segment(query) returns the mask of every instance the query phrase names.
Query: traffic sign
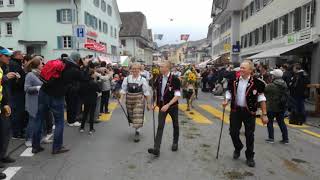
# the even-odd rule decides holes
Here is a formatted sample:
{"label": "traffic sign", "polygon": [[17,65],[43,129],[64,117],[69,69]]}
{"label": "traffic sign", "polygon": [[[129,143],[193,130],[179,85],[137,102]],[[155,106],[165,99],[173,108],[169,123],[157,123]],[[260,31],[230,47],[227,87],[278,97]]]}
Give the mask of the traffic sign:
{"label": "traffic sign", "polygon": [[85,25],[76,25],[75,27],[74,25],[73,32],[73,33],[77,40],[77,42],[82,43],[84,43],[86,39],[86,32]]}

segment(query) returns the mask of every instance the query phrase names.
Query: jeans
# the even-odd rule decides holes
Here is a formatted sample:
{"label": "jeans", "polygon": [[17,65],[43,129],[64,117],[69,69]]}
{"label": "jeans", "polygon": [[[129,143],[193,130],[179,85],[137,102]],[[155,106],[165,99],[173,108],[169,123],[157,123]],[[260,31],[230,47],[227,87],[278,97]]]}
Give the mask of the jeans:
{"label": "jeans", "polygon": [[267,125],[268,129],[268,135],[269,139],[274,139],[274,130],[273,123],[275,117],[277,121],[277,122],[282,133],[282,139],[285,141],[289,140],[288,139],[288,132],[287,127],[284,121],[284,112],[268,112],[268,118],[269,120]]}
{"label": "jeans", "polygon": [[23,135],[23,131],[25,124],[25,94],[23,93],[15,93],[17,94],[13,94],[10,100],[10,104],[12,109],[12,134],[14,137]]}
{"label": "jeans", "polygon": [[45,114],[49,111],[53,112],[55,127],[54,136],[52,149],[53,151],[57,151],[61,149],[63,144],[64,119],[64,97],[56,97],[50,96],[41,90],[40,90],[39,94],[38,105],[38,111],[34,126],[34,130],[32,142],[32,147],[38,149],[36,148],[40,148],[40,145],[42,130],[43,123],[45,119]]}
{"label": "jeans", "polygon": [[245,129],[246,145],[247,149],[245,153],[247,159],[253,159],[255,153],[254,152],[254,142],[255,120],[255,115],[253,115],[249,112],[242,110],[238,110],[235,112],[231,112],[230,115],[230,126],[229,131],[230,129],[230,134],[235,150],[235,151],[239,152],[242,150],[243,146],[239,136],[240,136],[240,130],[243,122]]}
{"label": "jeans", "polygon": [[29,119],[26,131],[26,139],[27,141],[32,139],[33,131],[36,118],[37,117],[34,117],[30,115],[29,114]]}
{"label": "jeans", "polygon": [[[178,113],[178,105],[171,107],[165,112],[160,111],[158,115],[158,127],[155,142],[154,148],[156,149],[160,149],[163,133],[164,128],[166,119],[166,117],[168,114],[172,117],[173,129],[173,142],[174,144],[178,144],[179,136],[179,130]],[[160,110],[163,107],[159,107]]]}
{"label": "jeans", "polygon": [[100,109],[100,113],[109,112],[108,106],[109,102],[110,94],[110,90],[108,91],[103,91],[102,93],[101,102]]}
{"label": "jeans", "polygon": [[11,137],[10,128],[11,123],[9,118],[5,117],[1,114],[0,117],[0,159],[5,158],[7,155],[8,148]]}

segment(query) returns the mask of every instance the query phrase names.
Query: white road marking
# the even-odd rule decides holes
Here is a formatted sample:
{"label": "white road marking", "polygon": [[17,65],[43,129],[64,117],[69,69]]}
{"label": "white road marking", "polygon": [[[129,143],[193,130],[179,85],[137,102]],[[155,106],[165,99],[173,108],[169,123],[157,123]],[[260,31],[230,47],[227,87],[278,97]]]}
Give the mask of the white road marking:
{"label": "white road marking", "polygon": [[35,154],[32,153],[32,148],[28,148],[19,156],[24,157],[31,157]]}
{"label": "white road marking", "polygon": [[4,175],[5,173],[6,175],[7,176],[5,180],[9,180],[13,178],[12,177],[23,167],[9,167],[4,171],[3,170]]}

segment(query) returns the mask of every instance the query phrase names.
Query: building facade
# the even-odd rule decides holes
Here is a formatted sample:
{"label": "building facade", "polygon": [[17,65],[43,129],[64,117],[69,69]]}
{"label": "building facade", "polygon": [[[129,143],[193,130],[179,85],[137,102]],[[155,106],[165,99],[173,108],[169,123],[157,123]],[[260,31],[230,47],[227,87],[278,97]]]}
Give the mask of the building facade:
{"label": "building facade", "polygon": [[154,47],[152,35],[152,30],[148,29],[147,22],[146,18],[144,14],[140,12],[122,12],[120,13],[123,24],[122,28],[120,32],[121,49],[121,55],[130,56],[133,61],[139,62],[143,63],[147,65],[152,65]]}
{"label": "building facade", "polygon": [[[108,58],[113,60],[117,60],[119,56],[119,33],[121,25],[121,20],[116,0],[57,0],[53,1],[49,0],[17,0],[15,1],[3,0],[3,5],[0,1],[0,26],[1,32],[0,39],[1,45],[16,50],[20,50],[29,54],[39,54],[44,55],[46,59],[54,59],[58,57],[63,53],[69,53],[72,51],[78,50],[82,56],[91,55],[96,57],[100,56]],[[77,41],[74,31],[75,25],[83,25],[85,30],[83,33],[83,41]]]}
{"label": "building facade", "polygon": [[214,0],[212,10],[213,25],[212,36],[213,57],[227,52],[230,53],[231,62],[236,62],[245,59],[249,59],[267,64],[271,67],[275,67],[278,64],[298,62],[302,64],[304,69],[309,73],[312,83],[320,83],[320,70],[319,72],[320,63],[319,59],[320,55],[319,39],[320,35],[320,19],[318,13],[320,10],[320,0],[225,0]]}

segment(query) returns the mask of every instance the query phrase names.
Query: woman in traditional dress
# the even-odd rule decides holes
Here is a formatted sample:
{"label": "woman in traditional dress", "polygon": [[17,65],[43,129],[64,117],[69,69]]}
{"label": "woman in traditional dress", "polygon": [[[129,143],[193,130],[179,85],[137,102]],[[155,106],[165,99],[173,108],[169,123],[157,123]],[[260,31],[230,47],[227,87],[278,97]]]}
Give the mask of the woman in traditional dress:
{"label": "woman in traditional dress", "polygon": [[140,72],[141,68],[140,64],[134,63],[136,64],[132,64],[130,70],[131,70],[131,74],[123,80],[122,87],[121,92],[120,90],[121,95],[120,102],[126,101],[126,103],[128,119],[130,123],[135,130],[135,135],[134,142],[139,142],[140,140],[139,135],[140,137],[140,129],[143,125],[144,121],[145,102],[147,102],[147,109],[149,110],[152,108],[150,100],[150,88],[146,79],[140,75]]}

